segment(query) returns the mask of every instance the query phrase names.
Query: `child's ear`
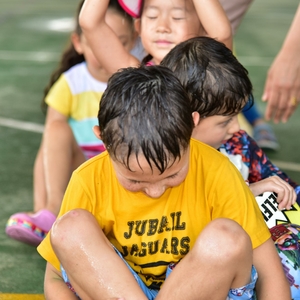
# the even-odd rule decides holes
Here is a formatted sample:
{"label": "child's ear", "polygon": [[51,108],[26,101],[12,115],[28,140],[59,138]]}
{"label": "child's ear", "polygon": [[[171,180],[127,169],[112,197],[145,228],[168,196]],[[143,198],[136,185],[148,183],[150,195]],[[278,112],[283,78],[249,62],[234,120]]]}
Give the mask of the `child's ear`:
{"label": "child's ear", "polygon": [[100,129],[98,125],[96,125],[93,127],[93,131],[96,137],[101,140],[101,134]]}
{"label": "child's ear", "polygon": [[71,40],[73,45],[75,49],[78,54],[83,54],[83,52],[81,44],[80,36],[76,33],[72,33],[71,36]]}
{"label": "child's ear", "polygon": [[194,123],[195,128],[199,123],[200,119],[200,114],[199,113],[195,111],[195,112],[192,113],[192,116]]}
{"label": "child's ear", "polygon": [[141,27],[141,19],[139,18],[137,19],[135,19],[134,24],[135,29],[138,34],[139,35],[140,35]]}

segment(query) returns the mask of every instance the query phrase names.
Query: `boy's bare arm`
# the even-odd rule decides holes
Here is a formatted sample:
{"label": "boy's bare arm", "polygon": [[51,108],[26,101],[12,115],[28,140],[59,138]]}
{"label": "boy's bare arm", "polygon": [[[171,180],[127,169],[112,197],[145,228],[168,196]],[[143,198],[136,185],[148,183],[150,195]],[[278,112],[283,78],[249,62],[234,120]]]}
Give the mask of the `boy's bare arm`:
{"label": "boy's bare arm", "polygon": [[259,275],[256,286],[257,298],[260,300],[290,300],[291,298],[290,288],[288,282],[284,273],[283,268],[273,242],[271,238],[264,243],[258,247],[253,251],[253,257],[254,265]]}
{"label": "boy's bare arm", "polygon": [[232,50],[233,44],[233,38],[231,26],[229,21],[223,8],[218,0],[193,0],[194,5],[201,23],[206,32],[209,37],[214,38],[221,42],[223,42],[228,48]]}
{"label": "boy's bare arm", "polygon": [[95,56],[105,70],[112,74],[119,70],[121,68],[138,66],[139,62],[135,57],[129,54],[115,33],[105,22],[105,16],[109,1],[107,0],[86,0],[79,15],[79,24]]}
{"label": "boy's bare arm", "polygon": [[60,273],[49,263],[47,263],[46,268],[44,284],[44,292],[46,300],[78,300],[77,296],[71,291],[63,280]]}

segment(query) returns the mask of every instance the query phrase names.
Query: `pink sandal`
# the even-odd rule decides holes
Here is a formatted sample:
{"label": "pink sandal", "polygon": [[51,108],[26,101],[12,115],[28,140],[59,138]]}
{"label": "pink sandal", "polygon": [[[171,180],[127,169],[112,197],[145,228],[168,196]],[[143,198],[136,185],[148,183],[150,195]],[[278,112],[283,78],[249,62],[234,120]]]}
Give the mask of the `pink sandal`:
{"label": "pink sandal", "polygon": [[6,234],[11,238],[30,245],[38,246],[45,237],[51,228],[57,217],[51,212],[48,210],[44,209],[32,215],[24,212],[15,214],[11,216],[7,222],[6,227]]}

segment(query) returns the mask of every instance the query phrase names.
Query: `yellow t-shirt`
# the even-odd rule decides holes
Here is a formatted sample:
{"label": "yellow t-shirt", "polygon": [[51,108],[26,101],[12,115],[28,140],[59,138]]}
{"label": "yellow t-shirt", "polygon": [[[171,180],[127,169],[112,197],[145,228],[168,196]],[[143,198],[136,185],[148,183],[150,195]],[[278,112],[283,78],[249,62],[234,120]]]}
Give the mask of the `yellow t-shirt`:
{"label": "yellow t-shirt", "polygon": [[[111,243],[120,251],[127,262],[140,276],[147,285],[153,288],[158,288],[164,280],[167,266],[172,262],[177,262],[186,255],[193,246],[198,236],[206,225],[212,220],[221,217],[233,219],[241,225],[251,238],[254,249],[266,241],[271,236],[254,197],[235,166],[223,155],[211,147],[192,139],[191,141],[189,170],[186,178],[179,186],[170,188],[158,199],[149,198],[141,192],[133,193],[126,190],[120,185],[116,177],[109,155],[105,152],[91,159],[78,168],[73,174],[68,187],[61,207],[60,216],[73,208],[82,208],[91,212],[96,218],[100,226]],[[52,249],[48,235],[38,248],[39,253],[58,270],[60,265]]]}

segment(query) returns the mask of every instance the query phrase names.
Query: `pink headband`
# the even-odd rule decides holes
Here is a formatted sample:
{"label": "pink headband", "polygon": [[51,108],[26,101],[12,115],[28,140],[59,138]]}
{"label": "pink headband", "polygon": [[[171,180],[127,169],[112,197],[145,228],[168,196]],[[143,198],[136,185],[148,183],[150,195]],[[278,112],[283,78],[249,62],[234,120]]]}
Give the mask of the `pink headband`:
{"label": "pink headband", "polygon": [[135,18],[139,18],[140,16],[140,10],[142,2],[142,0],[118,0],[121,7],[130,15]]}

